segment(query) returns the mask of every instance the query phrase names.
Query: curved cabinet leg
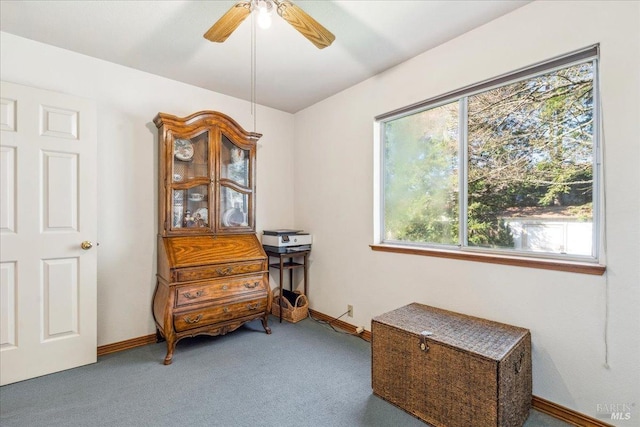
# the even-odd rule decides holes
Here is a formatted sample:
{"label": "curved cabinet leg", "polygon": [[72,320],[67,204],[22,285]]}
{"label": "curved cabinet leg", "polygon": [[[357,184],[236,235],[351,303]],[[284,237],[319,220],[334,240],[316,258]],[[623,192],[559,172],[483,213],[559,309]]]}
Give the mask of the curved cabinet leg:
{"label": "curved cabinet leg", "polygon": [[175,348],[176,342],[175,340],[171,340],[167,339],[167,353],[164,360],[164,365],[169,365],[172,363],[172,359]]}
{"label": "curved cabinet leg", "polygon": [[265,330],[266,334],[271,334],[271,329],[268,325],[268,315],[266,315],[261,318],[261,319],[263,327]]}

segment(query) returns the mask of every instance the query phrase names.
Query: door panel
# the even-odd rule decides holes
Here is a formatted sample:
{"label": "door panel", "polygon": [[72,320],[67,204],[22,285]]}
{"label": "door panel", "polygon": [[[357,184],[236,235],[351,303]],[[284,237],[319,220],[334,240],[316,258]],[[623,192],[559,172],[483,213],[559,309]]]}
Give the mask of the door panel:
{"label": "door panel", "polygon": [[5,98],[3,93],[3,97],[0,100],[0,130],[15,131],[15,120],[16,100],[9,98]]}
{"label": "door panel", "polygon": [[1,315],[0,322],[0,351],[6,349],[14,348],[16,345],[16,330],[17,326],[16,311],[16,292],[15,269],[15,262],[4,262],[0,264],[0,311]]}
{"label": "door panel", "polygon": [[[2,82],[0,120],[0,234],[0,279],[1,303],[0,384],[6,384],[95,362],[97,345],[96,335],[97,219],[96,152],[97,148],[96,107],[94,101],[9,83]],[[80,244],[86,240],[94,243],[94,247],[84,251]]]}
{"label": "door panel", "polygon": [[15,180],[16,174],[16,164],[15,147],[6,147],[2,146],[0,149],[0,199],[2,202],[0,205],[0,235],[15,233],[15,222],[16,200],[15,194],[16,184]]}
{"label": "door panel", "polygon": [[43,180],[42,184],[43,192],[43,199],[41,203],[43,207],[43,221],[42,228],[43,232],[77,231],[78,199],[78,155],[74,153],[59,153],[42,151],[42,158]]}
{"label": "door panel", "polygon": [[79,312],[78,301],[78,258],[73,258],[63,259],[43,260],[43,282],[42,286],[43,294],[43,312],[41,317],[43,321],[41,328],[44,341],[71,335],[78,335],[78,316]]}
{"label": "door panel", "polygon": [[61,138],[78,139],[78,111],[52,107],[51,106],[41,105],[40,107],[41,131],[41,135],[50,136]]}

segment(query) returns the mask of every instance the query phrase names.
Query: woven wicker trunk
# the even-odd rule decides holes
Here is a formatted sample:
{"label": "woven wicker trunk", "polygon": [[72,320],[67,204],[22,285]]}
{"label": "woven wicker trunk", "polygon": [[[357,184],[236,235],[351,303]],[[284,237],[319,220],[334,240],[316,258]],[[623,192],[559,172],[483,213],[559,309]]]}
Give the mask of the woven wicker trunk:
{"label": "woven wicker trunk", "polygon": [[529,330],[414,303],[372,319],[372,387],[375,394],[429,424],[439,427],[457,427],[522,426],[527,419],[531,406],[532,379],[531,374],[531,339]]}

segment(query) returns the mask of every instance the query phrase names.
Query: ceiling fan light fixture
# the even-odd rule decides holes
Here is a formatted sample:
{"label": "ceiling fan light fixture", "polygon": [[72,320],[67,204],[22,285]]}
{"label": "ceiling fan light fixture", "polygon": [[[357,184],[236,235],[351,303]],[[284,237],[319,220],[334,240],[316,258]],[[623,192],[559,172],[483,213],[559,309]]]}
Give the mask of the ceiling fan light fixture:
{"label": "ceiling fan light fixture", "polygon": [[271,27],[272,21],[270,12],[272,5],[269,1],[261,0],[256,1],[256,8],[258,12],[257,22],[259,27],[263,29],[267,29]]}

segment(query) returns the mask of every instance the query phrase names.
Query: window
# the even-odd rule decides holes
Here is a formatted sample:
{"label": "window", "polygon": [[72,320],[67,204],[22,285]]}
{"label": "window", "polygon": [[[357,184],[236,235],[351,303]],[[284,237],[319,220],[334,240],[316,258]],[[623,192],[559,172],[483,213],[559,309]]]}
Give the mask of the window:
{"label": "window", "polygon": [[567,260],[593,262],[598,259],[598,206],[599,172],[597,166],[597,45],[590,48],[377,117],[380,156],[379,241],[384,244]]}

